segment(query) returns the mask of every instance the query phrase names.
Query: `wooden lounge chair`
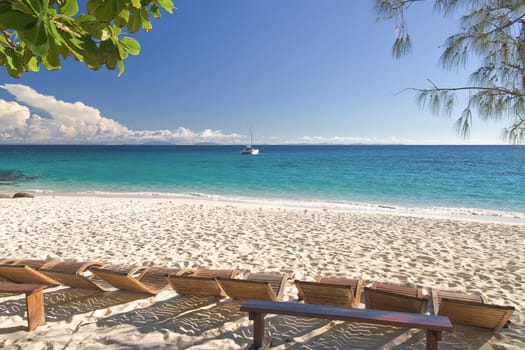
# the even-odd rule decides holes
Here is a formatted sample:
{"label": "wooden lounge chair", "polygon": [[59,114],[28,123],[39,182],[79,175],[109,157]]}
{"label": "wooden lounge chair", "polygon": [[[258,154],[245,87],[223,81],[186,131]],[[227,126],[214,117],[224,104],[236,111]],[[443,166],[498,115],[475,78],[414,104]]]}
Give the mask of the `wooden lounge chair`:
{"label": "wooden lounge chair", "polygon": [[21,283],[40,284],[50,286],[57,286],[61,283],[39,271],[38,269],[50,267],[59,262],[61,260],[17,260],[13,262],[5,264],[0,264],[0,277],[4,278],[5,280],[17,283]]}
{"label": "wooden lounge chair", "polygon": [[371,287],[366,287],[364,292],[365,296],[365,306],[369,309],[376,309],[388,311],[392,311],[424,314],[427,311],[429,300],[423,296],[421,287],[411,287],[380,283],[374,282]]}
{"label": "wooden lounge chair", "polygon": [[15,262],[19,261],[19,259],[9,258],[0,258],[0,264],[11,264]]}
{"label": "wooden lounge chair", "polygon": [[97,262],[62,261],[49,267],[40,269],[39,271],[52,278],[64,285],[74,288],[79,288],[98,291],[108,291],[113,287],[100,278],[90,272],[89,268],[99,267],[104,264]]}
{"label": "wooden lounge chair", "polygon": [[[12,263],[17,261],[19,259],[4,258],[0,258],[0,265],[7,264],[12,264]],[[10,280],[0,275],[0,281],[4,281],[7,282]]]}
{"label": "wooden lounge chair", "polygon": [[104,266],[89,268],[93,273],[114,287],[123,290],[140,293],[155,295],[164,289],[169,285],[167,278],[170,274],[181,274],[188,270],[159,267],[152,267],[116,265],[102,265]]}
{"label": "wooden lounge chair", "polygon": [[168,280],[173,289],[179,294],[184,296],[188,295],[199,296],[211,296],[217,298],[223,298],[227,296],[226,294],[216,279],[218,277],[234,279],[239,274],[240,270],[224,270],[202,269],[198,269],[183,275],[172,275],[168,276]]}
{"label": "wooden lounge chair", "polygon": [[246,279],[234,279],[217,277],[219,283],[222,288],[230,298],[238,300],[257,299],[277,301],[282,299],[286,283],[290,277],[286,274],[251,273],[250,273]]}
{"label": "wooden lounge chair", "polygon": [[60,262],[62,260],[60,259],[48,259],[44,260],[40,259],[17,259],[10,263],[10,264],[15,265],[25,265],[37,270],[48,268]]}
{"label": "wooden lounge chair", "polygon": [[304,300],[306,303],[326,305],[352,307],[356,308],[360,306],[361,293],[364,285],[363,280],[359,279],[331,278],[322,277],[324,278],[318,278],[316,282],[310,281],[304,281],[296,280],[295,284],[298,290],[299,298]]}
{"label": "wooden lounge chair", "polygon": [[462,325],[493,329],[499,329],[503,327],[508,323],[511,316],[515,309],[513,306],[504,306],[488,304],[485,298],[479,294],[475,295],[455,292],[433,290],[432,294],[434,306],[434,314],[448,317],[453,324],[458,324]]}

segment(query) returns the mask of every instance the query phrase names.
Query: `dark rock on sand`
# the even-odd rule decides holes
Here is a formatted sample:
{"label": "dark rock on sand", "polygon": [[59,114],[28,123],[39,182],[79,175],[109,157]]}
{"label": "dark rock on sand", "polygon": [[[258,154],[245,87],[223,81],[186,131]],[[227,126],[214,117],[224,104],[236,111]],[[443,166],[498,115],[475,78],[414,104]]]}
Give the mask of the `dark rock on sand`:
{"label": "dark rock on sand", "polygon": [[13,195],[13,198],[33,198],[35,197],[31,194],[23,192],[18,192]]}

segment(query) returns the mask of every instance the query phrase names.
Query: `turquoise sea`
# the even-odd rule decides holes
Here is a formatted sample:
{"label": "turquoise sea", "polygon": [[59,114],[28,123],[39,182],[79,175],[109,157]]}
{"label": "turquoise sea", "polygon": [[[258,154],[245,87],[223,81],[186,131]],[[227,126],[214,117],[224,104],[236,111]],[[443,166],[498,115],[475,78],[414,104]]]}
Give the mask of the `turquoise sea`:
{"label": "turquoise sea", "polygon": [[298,203],[309,205],[421,208],[432,211],[462,211],[467,213],[525,217],[525,147],[501,146],[415,146],[387,145],[315,146],[259,146],[261,153],[257,156],[239,155],[239,146],[16,146],[1,145],[0,150],[0,192],[28,191],[45,192],[98,193],[131,192],[142,195],[160,194],[248,200],[255,199],[274,202]]}

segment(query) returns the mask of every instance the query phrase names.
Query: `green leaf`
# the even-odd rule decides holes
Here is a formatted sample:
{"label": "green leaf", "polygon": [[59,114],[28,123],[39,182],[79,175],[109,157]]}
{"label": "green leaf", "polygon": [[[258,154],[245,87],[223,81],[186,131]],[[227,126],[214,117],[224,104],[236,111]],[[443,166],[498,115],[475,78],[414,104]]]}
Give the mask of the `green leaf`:
{"label": "green leaf", "polygon": [[152,27],[150,20],[148,11],[144,8],[141,10],[142,24],[142,28],[147,32],[151,31]]}
{"label": "green leaf", "polygon": [[119,78],[124,73],[125,69],[124,65],[122,60],[119,60],[118,63],[119,70],[118,74]]}
{"label": "green leaf", "polygon": [[106,66],[108,69],[113,70],[115,69],[119,61],[118,54],[116,51],[112,53],[107,55],[106,58]]}
{"label": "green leaf", "polygon": [[89,15],[93,15],[98,7],[100,6],[100,1],[98,0],[88,0],[86,4],[86,8],[87,12]]}
{"label": "green leaf", "polygon": [[78,5],[77,0],[64,0],[62,5],[60,6],[59,7],[59,12],[67,16],[72,16],[76,15],[79,9]]}
{"label": "green leaf", "polygon": [[22,75],[23,71],[20,69],[13,69],[9,67],[7,67],[7,70],[8,74],[15,78],[20,78]]}
{"label": "green leaf", "polygon": [[159,8],[156,4],[153,4],[150,8],[150,12],[152,13],[154,18],[157,19],[161,17],[161,14]]}
{"label": "green leaf", "polygon": [[[51,0],[41,0],[39,1],[32,1],[37,4],[37,5],[41,10],[45,10],[45,9],[49,8],[49,1]],[[53,1],[55,0],[52,0]]]}
{"label": "green leaf", "polygon": [[41,2],[39,2],[32,0],[20,0],[17,2],[19,2],[30,8],[32,13],[35,14],[39,14],[40,12],[40,6]]}
{"label": "green leaf", "polygon": [[84,41],[82,45],[85,51],[84,61],[90,69],[97,70],[101,68],[103,61],[102,52],[97,46],[90,36],[84,36]]}
{"label": "green leaf", "polygon": [[94,12],[95,17],[100,21],[107,22],[111,21],[114,17],[115,13],[114,1],[105,1],[105,2],[98,6]]}
{"label": "green leaf", "polygon": [[83,62],[81,61],[85,60],[83,58],[85,51],[83,47],[82,48],[83,41],[76,38],[70,38],[65,40],[64,41],[64,45],[67,49],[67,52],[61,52],[62,56],[67,55],[72,56],[75,60]]}
{"label": "green leaf", "polygon": [[16,69],[17,57],[15,50],[9,49],[5,51],[6,67],[13,70]]}
{"label": "green leaf", "polygon": [[115,46],[117,50],[118,54],[118,56],[119,60],[127,58],[128,55],[124,47],[117,39],[115,42]]}
{"label": "green leaf", "polygon": [[124,37],[124,38],[120,40],[120,44],[123,46],[127,53],[131,54],[132,55],[138,55],[140,52],[141,47],[139,42],[133,38],[129,37]]}
{"label": "green leaf", "polygon": [[99,22],[97,22],[95,17],[90,15],[79,15],[75,20],[76,24],[86,32],[92,36],[97,39],[101,39],[102,34],[102,30],[105,28],[106,24]]}
{"label": "green leaf", "polygon": [[28,15],[34,15],[35,12],[29,7],[26,5],[22,3],[18,2],[12,4],[12,10],[21,12]]}
{"label": "green leaf", "polygon": [[80,24],[87,23],[96,23],[97,21],[96,17],[92,15],[86,14],[82,14],[75,18],[75,21]]}
{"label": "green leaf", "polygon": [[26,30],[34,26],[38,19],[35,16],[26,14],[16,11],[12,11],[9,9],[4,12],[0,11],[0,29],[3,30],[8,29],[12,29],[17,31],[21,31]]}
{"label": "green leaf", "polygon": [[47,70],[56,70],[61,68],[61,65],[59,55],[60,54],[59,49],[52,41],[50,45],[47,55],[43,56],[42,57],[42,61]]}
{"label": "green leaf", "polygon": [[172,0],[158,0],[158,4],[166,11],[171,14],[173,13],[174,4]]}
{"label": "green leaf", "polygon": [[130,33],[135,33],[139,31],[141,27],[142,21],[140,10],[132,9],[131,14],[131,16],[126,27]]}
{"label": "green leaf", "polygon": [[127,25],[130,16],[129,15],[129,10],[125,9],[122,9],[118,14],[115,19],[114,24],[119,27],[123,27],[123,26]]}
{"label": "green leaf", "polygon": [[142,7],[141,0],[131,0],[132,6],[137,9],[140,9]]}
{"label": "green leaf", "polygon": [[26,65],[26,67],[28,71],[37,72],[39,71],[39,63],[36,57],[32,56],[29,61]]}
{"label": "green leaf", "polygon": [[45,29],[45,25],[42,21],[29,30],[19,32],[20,36],[27,44],[33,53],[39,56],[43,56],[47,54],[49,50],[50,46],[48,37]]}

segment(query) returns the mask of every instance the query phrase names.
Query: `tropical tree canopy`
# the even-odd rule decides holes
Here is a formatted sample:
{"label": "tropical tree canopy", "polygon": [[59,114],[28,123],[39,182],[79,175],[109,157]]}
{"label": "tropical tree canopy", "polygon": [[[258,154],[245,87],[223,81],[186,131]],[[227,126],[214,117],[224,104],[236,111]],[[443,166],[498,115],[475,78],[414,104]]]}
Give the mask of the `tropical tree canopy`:
{"label": "tropical tree canopy", "polygon": [[70,57],[85,64],[91,69],[97,70],[104,66],[112,70],[119,67],[119,75],[124,72],[123,60],[129,55],[137,55],[141,51],[139,42],[126,34],[136,33],[142,29],[149,32],[152,28],[151,17],[160,18],[162,9],[172,14],[174,6],[172,0],[88,0],[84,2],[85,8],[81,11],[77,0],[0,0],[0,65],[6,67],[8,73],[14,77],[19,77],[26,71],[38,71],[42,65],[49,70],[61,69],[61,60]]}
{"label": "tropical tree canopy", "polygon": [[442,67],[446,69],[464,69],[469,61],[475,58],[480,66],[470,74],[470,81],[463,86],[443,87],[430,80],[430,87],[417,90],[419,103],[437,113],[451,114],[459,101],[467,101],[460,107],[462,111],[456,122],[457,131],[465,137],[469,135],[474,112],[483,120],[498,120],[506,118],[508,123],[503,136],[512,143],[523,143],[525,139],[525,0],[375,0],[375,8],[381,19],[390,19],[395,21],[396,38],[392,50],[394,57],[398,58],[410,52],[411,41],[404,15],[410,7],[423,3],[433,3],[434,9],[443,16],[460,16],[459,32],[451,36],[446,40],[440,60]]}

